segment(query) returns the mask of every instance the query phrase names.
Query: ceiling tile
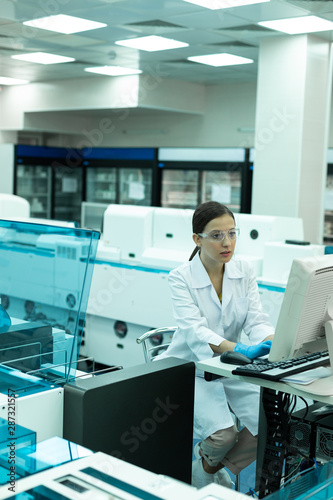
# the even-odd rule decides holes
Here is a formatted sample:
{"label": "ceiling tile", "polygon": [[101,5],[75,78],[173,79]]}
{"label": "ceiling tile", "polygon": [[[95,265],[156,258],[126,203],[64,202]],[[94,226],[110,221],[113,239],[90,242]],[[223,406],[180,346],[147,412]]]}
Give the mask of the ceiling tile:
{"label": "ceiling tile", "polygon": [[72,35],[58,34],[55,36],[45,36],[38,39],[38,43],[41,45],[45,44],[45,46],[51,45],[55,46],[55,47],[59,45],[67,48],[85,46],[90,46],[94,47],[94,46],[105,42],[101,40],[96,39],[92,38],[89,38],[83,35]]}
{"label": "ceiling tile", "polygon": [[[223,81],[255,81],[260,41],[265,38],[282,36],[278,31],[259,29],[256,22],[311,14],[320,15],[325,19],[333,20],[333,1],[311,0],[272,0],[267,3],[214,11],[180,0],[0,0],[0,68],[3,76],[25,78],[34,81],[44,81],[64,78],[95,78],[83,70],[88,66],[112,64],[140,69],[147,73],[162,72],[164,77],[209,84],[216,84]],[[60,13],[108,23],[107,27],[71,35],[64,35],[45,30],[23,26],[22,21]],[[173,38],[189,44],[186,48],[150,53],[114,45],[117,40],[152,34]],[[256,62],[252,64],[223,68],[216,68],[188,62],[186,57],[222,52],[251,58]],[[12,54],[42,51],[73,57],[77,60],[72,63],[44,66],[10,59]],[[333,42],[332,31],[315,34],[324,41]]]}
{"label": "ceiling tile", "polygon": [[252,5],[241,7],[243,8],[232,9],[232,14],[251,23],[256,23],[267,20],[274,20],[284,18],[300,17],[308,14],[308,10],[305,8],[300,8],[285,2],[278,0]]}

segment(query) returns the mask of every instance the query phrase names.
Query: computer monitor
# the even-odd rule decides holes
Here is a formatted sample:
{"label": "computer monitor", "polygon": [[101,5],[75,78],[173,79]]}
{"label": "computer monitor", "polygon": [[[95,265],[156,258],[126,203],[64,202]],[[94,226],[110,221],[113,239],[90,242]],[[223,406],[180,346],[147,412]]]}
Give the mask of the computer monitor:
{"label": "computer monitor", "polygon": [[269,357],[269,361],[279,361],[285,359],[291,359],[305,354],[329,349],[331,363],[333,367],[333,255],[324,255],[293,260],[281,308]]}

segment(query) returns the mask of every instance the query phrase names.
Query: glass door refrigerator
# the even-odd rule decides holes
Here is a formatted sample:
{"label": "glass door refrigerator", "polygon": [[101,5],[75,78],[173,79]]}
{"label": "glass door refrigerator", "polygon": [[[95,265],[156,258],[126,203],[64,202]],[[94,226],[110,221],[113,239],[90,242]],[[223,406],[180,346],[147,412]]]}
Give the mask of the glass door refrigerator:
{"label": "glass door refrigerator", "polygon": [[243,148],[161,148],[158,152],[158,167],[157,171],[161,188],[160,193],[160,206],[165,207],[195,209],[199,203],[211,200],[218,201],[226,205],[234,212],[250,213],[251,207],[252,172],[249,160],[249,151]]}
{"label": "glass door refrigerator", "polygon": [[63,166],[54,170],[54,192],[53,215],[54,219],[61,220],[74,221],[81,224],[81,206],[83,199],[83,187],[85,183],[85,173],[82,165],[78,165],[74,168],[69,166]]}
{"label": "glass door refrigerator", "polygon": [[90,204],[85,208],[94,210],[94,204],[101,206],[111,204],[125,204],[150,206],[155,204],[155,199],[153,186],[156,182],[156,162],[157,154],[154,148],[88,148],[83,150],[83,158],[86,171],[86,192],[85,201]]}
{"label": "glass door refrigerator", "polygon": [[324,203],[324,211],[325,209],[324,218],[324,233],[323,238],[325,243],[329,245],[333,245],[333,149],[329,149],[327,158],[328,162],[327,171],[326,185]]}
{"label": "glass door refrigerator", "polygon": [[80,151],[64,148],[22,145],[16,145],[15,150],[14,181],[14,193],[26,199],[30,204],[30,214],[32,218],[51,219],[80,223],[80,215],[83,192],[84,176]]}
{"label": "glass door refrigerator", "polygon": [[40,148],[27,146],[21,146],[16,146],[15,158],[14,181],[14,194],[25,198],[30,204],[30,216],[36,218],[44,218],[51,219],[52,195],[52,170],[45,161],[45,157],[41,156],[41,152]]}

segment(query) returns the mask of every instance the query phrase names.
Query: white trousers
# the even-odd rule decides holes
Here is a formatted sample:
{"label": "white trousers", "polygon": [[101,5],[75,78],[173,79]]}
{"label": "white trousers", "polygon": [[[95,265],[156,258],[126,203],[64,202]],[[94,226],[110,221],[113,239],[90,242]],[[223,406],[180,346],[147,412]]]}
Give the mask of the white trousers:
{"label": "white trousers", "polygon": [[237,416],[243,427],[246,427],[254,436],[258,434],[258,422],[260,391],[259,387],[249,383],[231,379],[223,378],[208,382],[200,377],[196,377],[195,384],[194,413],[194,437],[203,440],[220,430],[229,428],[234,425],[234,419],[232,412]]}

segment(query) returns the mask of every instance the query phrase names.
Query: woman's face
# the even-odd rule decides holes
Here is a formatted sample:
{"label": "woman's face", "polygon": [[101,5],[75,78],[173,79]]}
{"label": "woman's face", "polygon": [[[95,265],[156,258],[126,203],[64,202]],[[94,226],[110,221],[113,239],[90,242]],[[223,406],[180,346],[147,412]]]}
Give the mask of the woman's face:
{"label": "woman's face", "polygon": [[236,243],[236,239],[230,239],[227,234],[222,241],[215,240],[219,232],[227,232],[235,228],[235,220],[229,215],[225,214],[210,221],[205,227],[203,232],[204,236],[193,235],[193,239],[196,245],[200,247],[200,256],[202,261],[207,265],[225,264],[230,261],[234,253]]}

